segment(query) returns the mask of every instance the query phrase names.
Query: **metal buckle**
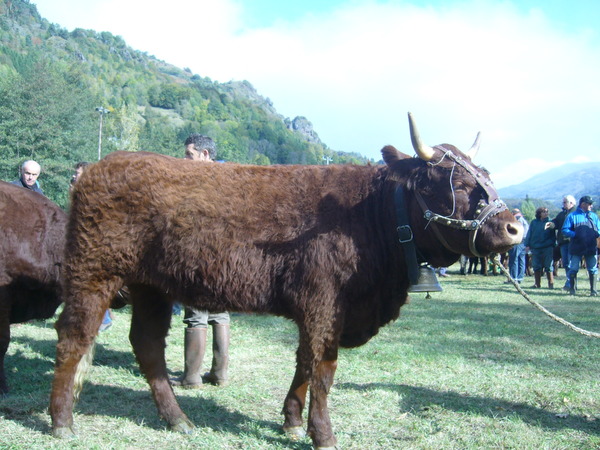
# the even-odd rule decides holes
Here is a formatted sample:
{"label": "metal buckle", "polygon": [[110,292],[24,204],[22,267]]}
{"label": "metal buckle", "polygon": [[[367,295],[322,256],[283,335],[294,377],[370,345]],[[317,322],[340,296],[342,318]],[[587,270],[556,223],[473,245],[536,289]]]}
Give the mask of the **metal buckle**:
{"label": "metal buckle", "polygon": [[397,226],[397,231],[400,243],[405,243],[409,242],[413,240],[413,233],[411,227],[408,225]]}

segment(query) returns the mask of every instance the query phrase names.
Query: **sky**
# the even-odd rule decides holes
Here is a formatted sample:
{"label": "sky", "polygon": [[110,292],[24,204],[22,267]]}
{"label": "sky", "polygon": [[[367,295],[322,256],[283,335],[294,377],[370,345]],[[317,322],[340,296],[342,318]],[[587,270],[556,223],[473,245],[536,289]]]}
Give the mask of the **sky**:
{"label": "sky", "polygon": [[467,151],[481,130],[481,149],[475,161],[489,170],[497,188],[519,183],[549,169],[570,162],[600,161],[600,23],[600,1],[591,0],[306,0],[297,3],[278,0],[173,0],[157,3],[146,0],[31,0],[44,18],[70,31],[79,28],[107,31],[124,38],[129,46],[196,74],[220,82],[247,80],[285,117],[306,116],[321,139],[332,150],[359,153],[377,161],[381,159],[380,149],[388,144],[412,155],[406,112],[413,112],[422,140],[431,146],[447,142]]}

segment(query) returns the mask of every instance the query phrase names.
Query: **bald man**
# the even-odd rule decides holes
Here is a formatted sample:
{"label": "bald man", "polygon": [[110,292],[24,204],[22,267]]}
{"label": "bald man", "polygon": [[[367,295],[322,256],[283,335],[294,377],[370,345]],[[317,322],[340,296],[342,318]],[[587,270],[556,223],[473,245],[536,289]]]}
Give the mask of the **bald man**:
{"label": "bald man", "polygon": [[41,194],[44,195],[44,194],[37,181],[41,171],[40,165],[36,162],[32,160],[28,160],[23,163],[21,167],[20,174],[21,172],[20,178],[11,182],[11,183],[28,189]]}

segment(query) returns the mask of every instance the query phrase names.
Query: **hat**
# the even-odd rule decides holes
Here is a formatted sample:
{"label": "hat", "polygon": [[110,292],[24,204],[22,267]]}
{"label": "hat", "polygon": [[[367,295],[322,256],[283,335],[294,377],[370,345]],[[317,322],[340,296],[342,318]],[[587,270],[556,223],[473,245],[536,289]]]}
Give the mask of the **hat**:
{"label": "hat", "polygon": [[521,212],[518,208],[514,208],[512,211],[513,214],[517,214]]}
{"label": "hat", "polygon": [[580,197],[582,198],[579,201],[580,206],[583,203],[593,204],[593,200],[591,196],[585,195],[587,196]]}

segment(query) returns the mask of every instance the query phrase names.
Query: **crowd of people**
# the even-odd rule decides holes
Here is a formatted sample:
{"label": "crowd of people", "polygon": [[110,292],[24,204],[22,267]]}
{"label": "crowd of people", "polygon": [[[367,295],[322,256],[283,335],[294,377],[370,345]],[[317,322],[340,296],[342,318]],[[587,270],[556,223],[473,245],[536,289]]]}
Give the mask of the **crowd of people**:
{"label": "crowd of people", "polygon": [[[589,194],[581,197],[578,203],[572,195],[566,195],[562,202],[562,209],[554,219],[550,219],[548,207],[540,207],[535,210],[535,218],[529,224],[520,210],[516,208],[512,210],[514,217],[524,227],[524,237],[521,243],[509,250],[507,267],[511,278],[518,283],[522,283],[526,275],[531,274],[534,278],[533,289],[542,288],[542,277],[546,276],[548,288],[553,289],[559,263],[565,269],[566,279],[563,290],[574,296],[577,291],[577,274],[583,266],[588,273],[591,297],[598,296],[597,286],[598,274],[598,252],[600,248],[600,223],[597,215],[592,211],[594,200]],[[487,274],[487,262],[485,258],[473,257],[469,258],[462,256],[461,261],[461,274],[465,275],[478,273],[478,265],[481,264],[480,274]],[[513,283],[510,279],[505,283]]]}

